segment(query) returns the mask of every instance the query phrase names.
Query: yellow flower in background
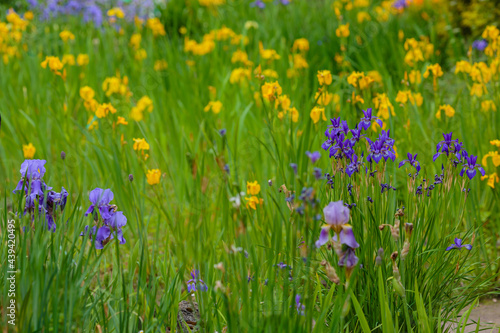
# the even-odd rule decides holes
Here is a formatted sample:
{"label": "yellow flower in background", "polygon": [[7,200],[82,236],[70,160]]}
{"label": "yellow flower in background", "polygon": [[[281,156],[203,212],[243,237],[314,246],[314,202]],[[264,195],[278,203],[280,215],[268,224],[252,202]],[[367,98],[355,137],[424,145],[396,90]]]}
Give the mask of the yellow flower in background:
{"label": "yellow flower in background", "polygon": [[115,108],[109,103],[104,103],[99,105],[98,105],[96,110],[95,113],[98,118],[102,118],[106,117],[109,113],[112,113],[113,114],[117,112]]}
{"label": "yellow flower in background", "polygon": [[232,54],[231,61],[233,63],[242,62],[240,63],[246,64],[248,61],[248,56],[246,52],[238,49]]}
{"label": "yellow flower in background", "polygon": [[89,86],[85,86],[81,88],[80,87],[79,95],[80,93],[80,97],[86,101],[89,101],[93,99],[95,95],[95,94],[94,90],[90,87]]}
{"label": "yellow flower in background", "polygon": [[291,102],[288,96],[286,95],[279,95],[275,101],[275,109],[277,109],[281,108],[281,110],[286,111],[290,108],[291,104]]}
{"label": "yellow flower in background", "polygon": [[89,61],[89,56],[86,54],[79,54],[76,61],[78,65],[79,66],[83,66],[88,65]]}
{"label": "yellow flower in background", "polygon": [[270,78],[277,79],[278,77],[278,73],[274,70],[270,69],[265,69],[262,73],[266,78]]}
{"label": "yellow flower in background", "polygon": [[305,38],[300,38],[296,40],[295,40],[292,47],[293,52],[299,51],[303,52],[307,52],[309,49],[309,41]]}
{"label": "yellow flower in background", "polygon": [[395,116],[394,108],[388,97],[385,93],[383,94],[378,93],[376,97],[372,100],[375,105],[375,108],[378,110],[377,117],[380,117],[386,120],[389,119],[389,115]]}
{"label": "yellow flower in background", "polygon": [[65,54],[64,56],[63,54],[62,61],[63,65],[67,65],[66,64],[70,66],[74,66],[75,64],[75,59],[74,55],[70,54]]}
{"label": "yellow flower in background", "polygon": [[165,30],[163,25],[158,18],[149,18],[146,23],[147,28],[151,30],[153,34],[154,37],[161,36],[165,36],[166,34]]}
{"label": "yellow flower in background", "polygon": [[63,42],[67,42],[69,40],[74,40],[75,38],[74,34],[67,30],[62,30],[59,35]]}
{"label": "yellow flower in background", "polygon": [[203,6],[207,7],[212,6],[219,6],[225,4],[226,1],[224,0],[198,0],[200,5]]}
{"label": "yellow flower in background", "polygon": [[259,27],[259,26],[258,22],[254,21],[246,21],[244,25],[244,29],[246,30],[253,29],[258,29]]}
{"label": "yellow flower in background", "polygon": [[113,77],[109,77],[105,79],[102,85],[102,88],[108,97],[114,94],[117,94],[128,97],[132,95],[128,87],[128,77],[126,76],[125,75],[122,79],[119,74],[117,76]]}
{"label": "yellow flower in background", "polygon": [[24,13],[24,17],[25,19],[30,21],[34,19],[34,15],[32,11],[27,11]]}
{"label": "yellow flower in background", "polygon": [[271,102],[272,102],[278,98],[278,96],[282,94],[282,89],[278,82],[277,81],[275,82],[266,82],[261,88],[262,95],[264,99],[266,99]]}
{"label": "yellow flower in background", "polygon": [[150,146],[144,138],[140,139],[133,138],[134,143],[133,145],[133,149],[136,151],[140,151],[149,150],[150,148]]}
{"label": "yellow flower in background", "polygon": [[370,77],[373,81],[378,83],[382,83],[382,77],[378,71],[374,70],[367,72],[367,76]]}
{"label": "yellow flower in background", "polygon": [[153,170],[148,170],[146,175],[147,181],[149,185],[154,185],[159,184],[161,177],[161,171],[158,169],[151,169]]}
{"label": "yellow flower in background", "polygon": [[480,97],[485,93],[487,93],[487,90],[485,85],[481,83],[474,83],[471,88],[470,93],[471,96],[475,96]]}
{"label": "yellow flower in background", "polygon": [[416,70],[411,70],[409,76],[409,80],[411,84],[420,84],[422,79],[422,75],[420,71]]}
{"label": "yellow flower in background", "polygon": [[365,21],[371,21],[371,15],[370,17],[369,13],[361,11],[357,13],[357,20],[360,24],[364,22]]}
{"label": "yellow flower in background", "polygon": [[128,123],[124,117],[118,116],[116,124],[119,125],[128,125]]}
{"label": "yellow flower in background", "polygon": [[107,16],[110,17],[114,17],[122,19],[125,16],[123,11],[122,9],[118,7],[115,7],[107,11]]}
{"label": "yellow flower in background", "polygon": [[261,58],[262,58],[265,60],[271,61],[275,60],[279,60],[281,57],[275,50],[271,49],[264,49],[263,46],[262,42],[259,42],[259,50]]}
{"label": "yellow flower in background", "polygon": [[421,93],[417,93],[413,94],[413,96],[415,100],[415,102],[417,106],[421,106],[423,103],[423,97]]}
{"label": "yellow flower in background", "polygon": [[497,109],[495,103],[491,100],[485,100],[481,102],[481,110],[485,112],[487,112],[491,110],[493,111],[497,111]]}
{"label": "yellow flower in background", "polygon": [[306,59],[305,58],[302,54],[292,54],[294,55],[290,56],[293,62],[293,67],[298,70],[300,69],[304,69],[309,67],[309,64],[308,64]]}
{"label": "yellow flower in background", "polygon": [[166,60],[156,60],[154,64],[154,69],[155,71],[159,71],[166,70],[168,68],[168,64]]}
{"label": "yellow flower in background", "polygon": [[428,65],[424,74],[423,73],[424,78],[428,78],[432,73],[433,80],[433,84],[434,90],[437,90],[437,78],[443,76],[443,72],[441,67],[439,64],[436,64],[432,65]]}
{"label": "yellow flower in background", "polygon": [[255,196],[248,197],[250,198],[245,197],[245,200],[248,201],[247,204],[247,208],[249,207],[255,210],[256,210],[257,204],[261,204],[263,200],[258,198]]}
{"label": "yellow flower in background", "polygon": [[440,120],[442,111],[444,111],[446,116],[446,117],[450,118],[454,116],[455,114],[455,110],[452,106],[448,105],[441,105],[438,110],[436,114],[436,118]]}
{"label": "yellow flower in background", "polygon": [[210,110],[215,114],[221,113],[220,112],[221,110],[223,105],[222,104],[220,101],[210,101],[204,109],[204,112],[209,112]]}
{"label": "yellow flower in background", "polygon": [[456,63],[455,72],[455,74],[461,73],[470,73],[472,67],[470,63],[469,62],[465,60],[461,60]]}
{"label": "yellow flower in background", "polygon": [[260,193],[261,188],[257,181],[255,181],[251,182],[247,181],[247,193],[250,195],[256,195]]}
{"label": "yellow flower in background", "polygon": [[315,100],[317,101],[318,105],[325,106],[327,106],[333,100],[334,96],[333,94],[326,91],[324,92],[317,92],[315,95]]}
{"label": "yellow flower in background", "polygon": [[500,34],[500,30],[496,27],[492,25],[488,26],[487,26],[483,32],[482,37],[486,39],[494,40],[498,38]]}
{"label": "yellow flower in background", "polygon": [[136,60],[141,61],[147,58],[147,53],[145,49],[140,49],[135,52],[134,57]]}
{"label": "yellow flower in background", "polygon": [[87,124],[89,130],[98,129],[98,122],[93,118],[95,117],[91,115],[89,118],[88,122],[88,126]]}
{"label": "yellow flower in background", "polygon": [[481,177],[481,180],[486,180],[487,178],[487,185],[491,187],[491,188],[495,188],[495,183],[498,183],[500,180],[500,178],[497,173],[492,173],[494,174],[486,175]]}
{"label": "yellow flower in background", "polygon": [[325,115],[325,109],[320,107],[315,107],[311,110],[310,115],[311,119],[312,119],[314,124],[318,123],[320,119],[320,118],[324,121],[328,120],[327,119]]}
{"label": "yellow flower in background", "polygon": [[499,148],[500,148],[500,140],[496,139],[497,140],[492,140],[491,139],[490,144],[495,146]]}
{"label": "yellow flower in background", "polygon": [[410,90],[405,90],[407,91],[398,91],[397,98],[396,96],[395,102],[406,104],[408,101],[412,96],[412,94]]}
{"label": "yellow flower in background", "polygon": [[328,70],[321,70],[323,71],[318,71],[317,77],[320,85],[330,85],[332,82],[332,75],[330,71]]}
{"label": "yellow flower in background", "polygon": [[500,153],[499,155],[498,151],[490,151],[489,153],[485,155],[482,159],[482,164],[485,168],[487,165],[487,161],[490,156],[495,167],[496,167],[500,166]]}
{"label": "yellow flower in background", "polygon": [[64,65],[61,60],[57,57],[53,56],[46,56],[45,60],[41,63],[41,67],[45,69],[45,68],[49,67],[49,69],[57,75],[61,75],[60,70],[62,70],[63,69]]}
{"label": "yellow flower in background", "polygon": [[348,23],[344,25],[340,25],[336,30],[336,36],[340,38],[343,37],[348,37],[350,34],[349,27],[349,23]]}
{"label": "yellow flower in background", "polygon": [[298,110],[294,107],[293,107],[289,109],[285,112],[291,117],[292,121],[292,122],[297,123],[299,118],[299,114]]}
{"label": "yellow flower in background", "polygon": [[34,147],[32,143],[27,144],[29,145],[24,145],[22,146],[24,158],[28,159],[32,159],[34,156],[36,152],[36,148]]}
{"label": "yellow flower in background", "polygon": [[153,110],[153,101],[147,96],[143,96],[137,103],[137,107],[143,110],[147,111],[151,113]]}
{"label": "yellow flower in background", "polygon": [[235,68],[231,73],[229,82],[232,84],[240,83],[251,79],[251,70],[246,68]]}
{"label": "yellow flower in background", "polygon": [[132,45],[130,46],[136,50],[137,50],[141,47],[140,46],[142,38],[141,34],[137,33],[136,33],[131,36],[129,44]]}

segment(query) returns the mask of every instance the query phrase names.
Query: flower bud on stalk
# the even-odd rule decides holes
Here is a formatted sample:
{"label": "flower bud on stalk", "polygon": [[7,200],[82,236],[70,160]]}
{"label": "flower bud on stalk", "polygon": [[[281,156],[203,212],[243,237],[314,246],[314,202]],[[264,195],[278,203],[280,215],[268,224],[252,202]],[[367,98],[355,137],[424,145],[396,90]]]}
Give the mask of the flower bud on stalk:
{"label": "flower bud on stalk", "polygon": [[411,223],[407,223],[406,222],[405,227],[406,236],[401,254],[402,261],[403,259],[404,261],[409,252],[410,248],[410,240],[413,229],[413,224]]}
{"label": "flower bud on stalk", "polygon": [[329,280],[334,283],[338,285],[340,282],[340,280],[334,268],[334,267],[331,266],[330,263],[325,260],[323,260],[320,265],[325,267],[326,274]]}
{"label": "flower bud on stalk", "polygon": [[397,250],[391,254],[391,259],[393,263],[393,286],[395,291],[400,297],[405,298],[405,289],[401,282],[401,278],[399,270],[396,263],[396,259],[398,255],[398,254]]}

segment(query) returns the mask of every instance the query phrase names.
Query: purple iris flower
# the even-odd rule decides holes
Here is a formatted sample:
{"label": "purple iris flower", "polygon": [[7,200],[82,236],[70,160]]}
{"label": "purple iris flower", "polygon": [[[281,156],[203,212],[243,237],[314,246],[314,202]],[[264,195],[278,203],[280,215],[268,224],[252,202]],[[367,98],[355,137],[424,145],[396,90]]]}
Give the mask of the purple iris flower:
{"label": "purple iris flower", "polygon": [[280,0],[280,3],[284,5],[286,5],[290,4],[290,0]]}
{"label": "purple iris flower", "polygon": [[403,9],[408,7],[410,3],[410,0],[397,0],[393,2],[392,6],[396,9]]}
{"label": "purple iris flower", "polygon": [[367,130],[371,125],[371,121],[374,120],[382,127],[383,123],[382,122],[378,117],[372,116],[372,108],[368,108],[367,110],[362,110],[364,115],[360,122],[361,126],[364,130]]}
{"label": "purple iris flower", "polygon": [[296,163],[290,163],[290,166],[293,170],[295,175],[296,173],[297,175],[298,169],[298,167]]}
{"label": "purple iris flower", "polygon": [[301,297],[298,293],[295,298],[295,306],[298,313],[300,315],[304,316],[305,314],[305,305],[301,303]]}
{"label": "purple iris flower", "polygon": [[83,18],[84,22],[92,22],[97,26],[101,26],[103,21],[103,14],[101,10],[97,5],[93,4],[86,7],[83,14]]}
{"label": "purple iris flower", "polygon": [[316,151],[311,153],[312,152],[306,151],[306,154],[310,159],[313,164],[317,162],[321,156],[320,152]]}
{"label": "purple iris flower", "polygon": [[250,7],[256,7],[262,9],[266,7],[266,4],[261,0],[257,0],[253,2],[250,5]]}
{"label": "purple iris flower", "polygon": [[204,282],[204,281],[198,278],[199,274],[199,270],[192,270],[191,275],[192,279],[191,279],[187,281],[188,291],[189,293],[194,292],[198,290],[203,291],[207,291],[208,289],[207,285]]}
{"label": "purple iris flower", "polygon": [[104,245],[114,238],[113,233],[115,231],[120,244],[127,243],[123,236],[123,232],[121,228],[126,225],[128,219],[124,216],[123,212],[120,211],[115,213],[108,219],[104,221],[104,225],[98,229],[95,238],[95,245],[96,249],[103,249]]}
{"label": "purple iris flower", "polygon": [[477,156],[471,155],[467,157],[465,157],[465,161],[462,169],[459,175],[463,177],[464,172],[466,172],[469,179],[471,179],[475,176],[477,172],[476,169],[478,169],[483,177],[485,174],[484,168],[480,166],[482,165],[476,164]]}
{"label": "purple iris flower", "polygon": [[349,269],[351,269],[355,266],[356,266],[359,260],[359,258],[355,255],[355,251],[353,248],[347,247],[342,253],[339,259],[338,265],[340,266],[344,266]]}
{"label": "purple iris flower", "polygon": [[315,167],[313,171],[314,176],[316,180],[322,179],[322,170],[319,168]]}
{"label": "purple iris flower", "polygon": [[446,251],[449,251],[453,249],[457,249],[460,250],[461,248],[465,248],[470,251],[472,249],[472,245],[468,244],[466,244],[462,245],[462,239],[456,238],[454,240],[454,244],[451,245],[446,248]]}
{"label": "purple iris flower", "polygon": [[114,198],[113,192],[109,189],[104,190],[100,188],[96,188],[89,193],[89,198],[92,203],[86,212],[84,216],[94,213],[96,206],[98,209],[100,214],[103,219],[108,219],[112,217],[112,210],[109,204]]}
{"label": "purple iris flower", "polygon": [[411,153],[407,153],[408,160],[407,158],[399,163],[399,168],[401,168],[405,163],[409,163],[412,166],[414,166],[418,173],[421,169],[419,162],[417,160],[417,155],[419,154],[415,154],[414,157]]}
{"label": "purple iris flower", "polygon": [[354,153],[353,153],[350,160],[351,160],[351,163],[346,167],[345,171],[348,175],[350,178],[354,172],[359,172],[360,168],[363,164],[363,152],[360,158]]}
{"label": "purple iris flower", "polygon": [[358,142],[359,142],[361,138],[364,135],[361,135],[361,132],[363,128],[362,125],[362,123],[360,122],[355,129],[351,129],[350,131],[352,135],[352,138],[350,139],[353,144],[353,145]]}
{"label": "purple iris flower", "polygon": [[484,49],[488,46],[488,42],[484,39],[477,39],[479,40],[475,40],[472,44],[472,48],[473,48],[479,51],[484,51]]}
{"label": "purple iris flower", "polygon": [[220,132],[219,133],[221,137],[225,136],[227,132],[226,129],[222,129],[218,131]]}
{"label": "purple iris flower", "polygon": [[444,140],[439,142],[436,147],[436,152],[437,152],[433,157],[433,161],[434,161],[442,154],[446,154],[447,157],[451,153],[456,153],[457,148],[454,146],[459,145],[460,149],[462,145],[458,143],[458,139],[453,140],[452,137],[452,132],[451,132],[447,134],[443,133]]}
{"label": "purple iris flower", "polygon": [[[352,229],[351,225],[344,224],[346,225],[342,225],[340,233],[340,240],[341,244],[344,244],[352,248],[356,248],[360,246],[355,239]],[[315,244],[318,249],[329,241],[329,233],[330,227],[323,227],[321,231],[320,236],[318,240]],[[337,236],[336,233],[332,239],[337,242]],[[342,206],[348,211],[350,210],[344,205]]]}

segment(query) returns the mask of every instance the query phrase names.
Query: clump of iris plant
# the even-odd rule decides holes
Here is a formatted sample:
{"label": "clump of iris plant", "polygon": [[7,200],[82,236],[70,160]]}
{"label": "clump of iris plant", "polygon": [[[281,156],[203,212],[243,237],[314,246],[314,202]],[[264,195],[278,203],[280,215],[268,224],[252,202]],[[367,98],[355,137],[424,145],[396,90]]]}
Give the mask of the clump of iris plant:
{"label": "clump of iris plant", "polygon": [[90,238],[95,240],[95,249],[103,249],[106,244],[116,236],[118,239],[120,244],[124,244],[126,241],[123,236],[122,228],[126,225],[127,219],[122,211],[117,211],[117,206],[110,204],[114,197],[113,192],[109,189],[104,190],[100,188],[96,188],[90,192],[89,197],[91,204],[84,216],[92,215],[94,222],[94,226],[90,227],[87,225],[84,231],[79,235],[83,236],[88,235]]}
{"label": "clump of iris plant", "polygon": [[37,207],[39,214],[44,214],[46,219],[48,230],[55,232],[56,226],[55,222],[58,208],[63,211],[66,205],[68,193],[63,186],[60,193],[52,191],[52,187],[48,186],[43,179],[46,171],[45,166],[46,160],[26,160],[22,163],[20,171],[21,178],[13,193],[24,193],[25,199],[25,203],[24,216],[29,212],[34,221],[34,213]]}

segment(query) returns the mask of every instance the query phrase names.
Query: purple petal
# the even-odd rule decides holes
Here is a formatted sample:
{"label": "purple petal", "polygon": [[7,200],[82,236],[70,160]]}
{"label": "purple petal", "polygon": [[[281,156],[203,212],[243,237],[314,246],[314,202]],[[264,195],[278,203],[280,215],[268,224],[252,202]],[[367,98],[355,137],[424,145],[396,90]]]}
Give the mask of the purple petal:
{"label": "purple petal", "polygon": [[329,238],[329,228],[325,227],[326,228],[322,228],[319,239],[315,244],[317,248],[319,248],[328,242]]}

